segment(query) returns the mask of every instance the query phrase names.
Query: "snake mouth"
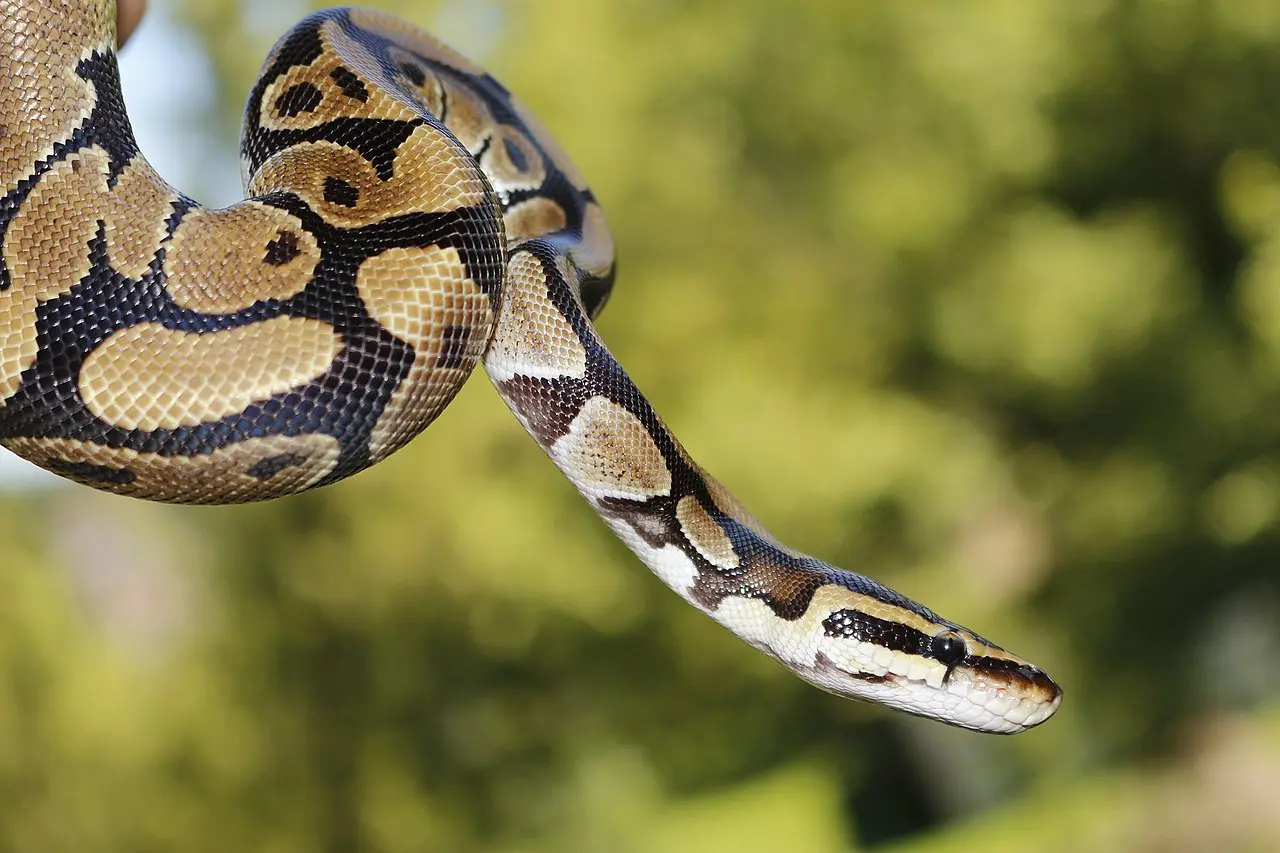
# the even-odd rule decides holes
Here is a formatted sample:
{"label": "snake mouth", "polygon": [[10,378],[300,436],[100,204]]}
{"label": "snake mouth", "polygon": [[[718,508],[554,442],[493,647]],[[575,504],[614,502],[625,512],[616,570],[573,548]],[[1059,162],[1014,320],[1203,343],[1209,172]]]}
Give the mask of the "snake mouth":
{"label": "snake mouth", "polygon": [[1015,734],[1038,725],[1055,713],[1062,698],[1062,689],[1039,669],[1029,665],[1005,666],[1003,661],[995,661],[996,666],[982,667],[964,662],[953,669],[954,678],[949,676],[940,684],[892,672],[850,671],[842,668],[824,653],[818,653],[813,666],[800,673],[809,682],[829,692],[886,705],[905,712],[962,728],[996,734]]}

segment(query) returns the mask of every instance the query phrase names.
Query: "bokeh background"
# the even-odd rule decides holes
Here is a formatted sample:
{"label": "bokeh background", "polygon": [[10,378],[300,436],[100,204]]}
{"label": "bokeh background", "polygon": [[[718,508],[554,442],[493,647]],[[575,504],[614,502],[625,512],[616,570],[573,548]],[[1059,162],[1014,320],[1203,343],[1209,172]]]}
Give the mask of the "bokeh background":
{"label": "bokeh background", "polygon": [[[1042,664],[1067,688],[1061,712],[1041,729],[1013,738],[981,736],[839,700],[804,685],[678,600],[615,542],[477,376],[435,426],[391,461],[334,488],[262,505],[221,509],[162,508],[55,484],[6,459],[0,510],[0,850],[615,853],[799,851],[1280,851],[1280,5],[1242,0],[940,0],[883,4],[845,0],[387,0],[367,3],[412,18],[483,61],[554,129],[591,180],[617,231],[621,276],[602,334],[694,454],[787,542],[881,579]],[[310,4],[248,0],[152,0],[153,14],[125,54],[126,93],[150,159],[194,196],[213,204],[239,198],[234,141],[242,99],[267,48]]]}

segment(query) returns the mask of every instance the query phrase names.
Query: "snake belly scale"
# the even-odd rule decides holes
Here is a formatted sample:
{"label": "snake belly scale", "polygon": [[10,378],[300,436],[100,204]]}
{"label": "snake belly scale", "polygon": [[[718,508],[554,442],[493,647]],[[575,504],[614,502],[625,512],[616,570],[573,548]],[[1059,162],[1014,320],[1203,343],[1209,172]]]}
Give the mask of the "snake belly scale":
{"label": "snake belly scale", "polygon": [[138,151],[124,109],[115,61],[115,4],[109,0],[0,0],[0,443],[53,472],[107,491],[167,502],[224,503],[270,498],[331,483],[389,456],[438,416],[479,361],[522,425],[626,545],[676,592],[746,641],[824,689],[977,730],[1013,733],[1043,722],[1059,705],[1061,690],[1042,670],[876,582],[782,546],[688,454],[605,347],[592,324],[613,286],[614,250],[602,210],[583,178],[545,128],[483,69],[431,37],[387,14],[338,8],[308,16],[275,45],[250,93],[241,143],[247,200],[222,210],[205,209],[164,183]]}

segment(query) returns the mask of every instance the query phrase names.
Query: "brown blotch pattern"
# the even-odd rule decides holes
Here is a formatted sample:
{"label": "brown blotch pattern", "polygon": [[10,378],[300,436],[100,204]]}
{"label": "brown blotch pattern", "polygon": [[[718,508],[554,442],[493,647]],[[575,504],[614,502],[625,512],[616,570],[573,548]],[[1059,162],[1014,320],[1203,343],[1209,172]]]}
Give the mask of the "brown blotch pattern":
{"label": "brown blotch pattern", "polygon": [[109,264],[116,270],[131,279],[139,279],[149,271],[161,246],[168,235],[167,220],[179,198],[146,161],[138,157],[119,176],[107,196],[103,212]]}
{"label": "brown blotch pattern", "polygon": [[305,82],[295,83],[277,94],[272,104],[272,108],[277,116],[284,118],[289,118],[308,113],[313,113],[324,99],[324,93],[312,83]]}
{"label": "brown blotch pattern", "polygon": [[[340,118],[363,118],[408,121],[419,117],[415,110],[383,89],[376,86],[367,86],[360,72],[376,74],[377,66],[365,50],[361,52],[358,66],[341,58],[332,51],[327,51],[311,65],[290,68],[267,86],[262,97],[259,121],[264,128],[275,130],[292,130],[305,129]],[[326,40],[333,41],[334,28],[325,28]],[[349,40],[344,39],[340,42],[345,45]]]}
{"label": "brown blotch pattern", "polygon": [[[33,174],[36,163],[52,153],[54,144],[69,137],[91,112],[96,98],[92,85],[76,74],[77,62],[95,48],[106,52],[114,47],[114,8],[97,0],[68,0],[39,3],[0,0],[0,54],[5,57],[5,73],[0,75],[0,122],[26,121],[20,132],[0,134],[0,185],[4,194],[14,190],[21,180]],[[39,121],[32,121],[32,105],[39,105]]]}
{"label": "brown blotch pattern", "polygon": [[495,187],[500,190],[511,191],[537,189],[545,182],[546,170],[542,155],[528,138],[513,126],[500,125],[493,128],[491,141],[481,160],[481,166]]}
{"label": "brown blotch pattern", "polygon": [[581,242],[571,250],[571,255],[575,263],[586,272],[598,278],[606,277],[613,268],[615,253],[614,242],[602,209],[599,205],[593,203],[587,205],[584,215]]}
{"label": "brown blotch pattern", "polygon": [[370,90],[358,76],[349,69],[339,66],[332,69],[329,76],[337,83],[346,97],[363,102],[367,102],[370,96]]}
{"label": "brown blotch pattern", "polygon": [[[160,501],[199,504],[228,503],[292,493],[309,488],[331,472],[339,457],[340,447],[335,437],[313,434],[246,439],[199,456],[165,456],[71,439],[23,438],[9,440],[12,449],[40,465],[109,492]],[[286,458],[290,464],[280,466],[272,461]],[[268,474],[263,467],[275,467]]]}
{"label": "brown blotch pattern", "polygon": [[280,230],[276,238],[268,242],[263,262],[275,266],[281,266],[289,263],[302,254],[298,232],[287,230]]}
{"label": "brown blotch pattern", "polygon": [[478,153],[495,131],[495,122],[488,108],[469,86],[453,78],[443,77],[439,79],[444,98],[448,105],[444,120],[447,127],[471,153]]}
{"label": "brown blotch pattern", "polygon": [[[474,162],[441,133],[427,125],[418,127],[398,148],[395,175],[384,182],[369,161],[350,148],[331,142],[300,143],[270,157],[250,180],[249,191],[254,196],[285,189],[296,194],[334,225],[351,228],[414,212],[446,212],[483,203],[489,192]],[[346,187],[334,201],[333,181],[341,181]]]}
{"label": "brown blotch pattern", "polygon": [[0,294],[0,402],[17,390],[21,374],[36,361],[36,311],[40,303],[66,294],[91,271],[90,245],[97,233],[100,218],[104,223],[109,263],[124,275],[137,279],[147,271],[166,235],[165,220],[175,197],[141,158],[124,170],[113,188],[108,186],[109,158],[106,152],[94,146],[71,154],[42,175],[8,226],[2,246],[11,286]]}
{"label": "brown blotch pattern", "polygon": [[[36,325],[38,304],[67,293],[90,271],[89,244],[98,226],[90,216],[69,216],[66,211],[87,206],[91,212],[100,206],[100,192],[105,190],[107,161],[105,153],[95,149],[75,155],[46,172],[10,224],[4,239],[3,251],[10,275],[11,288],[0,293],[0,400],[10,397],[19,386],[22,373],[36,361],[38,346]],[[82,157],[87,165],[77,169]]]}
{"label": "brown blotch pattern", "polygon": [[195,210],[188,213],[174,233],[164,261],[168,292],[180,307],[204,313],[232,313],[266,300],[286,300],[306,288],[321,257],[315,238],[305,230],[300,219],[282,210],[252,200],[221,210]]}
{"label": "brown blotch pattern", "polygon": [[734,569],[739,562],[731,541],[720,526],[695,496],[687,496],[679,501],[676,508],[676,515],[684,535],[703,557],[716,566],[722,569]]}
{"label": "brown blotch pattern", "polygon": [[486,356],[486,367],[498,380],[520,375],[543,378],[582,377],[586,369],[586,353],[573,327],[548,298],[545,272],[540,260],[529,252],[518,252],[509,261],[506,270],[503,316]]}
{"label": "brown blotch pattern", "polygon": [[[370,316],[414,351],[414,363],[376,423],[370,443],[372,458],[383,459],[431,422],[454,396],[484,350],[494,321],[488,296],[471,280],[456,248],[431,247],[424,249],[399,248],[388,250],[366,261],[357,272],[357,288]],[[469,329],[469,336],[459,339],[456,329]]]}
{"label": "brown blotch pattern", "polygon": [[394,44],[388,47],[388,57],[397,71],[391,78],[387,77],[382,65],[363,42],[350,36],[343,28],[328,23],[322,30],[325,41],[349,68],[361,71],[378,88],[385,88],[391,91],[400,90],[412,96],[433,115],[440,117],[444,112],[443,90],[436,74],[424,65],[412,52]]}
{"label": "brown blotch pattern", "polygon": [[551,199],[539,196],[525,200],[508,208],[504,216],[505,227],[508,240],[512,245],[559,231],[567,226],[567,218],[563,208]]}
{"label": "brown blotch pattern", "polygon": [[811,571],[800,567],[776,562],[758,556],[745,562],[731,574],[703,573],[698,575],[692,594],[695,601],[709,610],[714,610],[728,597],[766,597],[772,610],[784,619],[795,620],[804,614],[809,608],[814,590],[820,585],[818,577]]}
{"label": "brown blotch pattern", "polygon": [[593,397],[586,402],[566,433],[551,446],[550,453],[584,493],[592,497],[618,497],[641,499],[668,494],[672,484],[672,477],[659,448],[646,428],[630,411],[603,397]]}
{"label": "brown blotch pattern", "polygon": [[153,430],[195,426],[236,414],[250,404],[307,384],[327,371],[341,349],[341,341],[330,326],[312,319],[277,317],[246,326],[210,334],[175,332],[156,323],[138,324],[111,335],[88,355],[79,374],[79,391],[87,409],[103,421],[127,429]]}

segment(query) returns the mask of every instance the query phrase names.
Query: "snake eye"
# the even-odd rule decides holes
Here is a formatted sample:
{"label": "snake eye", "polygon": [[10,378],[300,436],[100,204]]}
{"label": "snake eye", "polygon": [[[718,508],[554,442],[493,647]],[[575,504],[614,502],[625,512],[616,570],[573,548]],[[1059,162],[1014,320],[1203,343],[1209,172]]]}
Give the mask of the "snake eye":
{"label": "snake eye", "polygon": [[933,637],[930,644],[930,655],[935,659],[949,668],[954,666],[964,659],[967,653],[966,644],[962,637],[954,632],[946,631]]}

